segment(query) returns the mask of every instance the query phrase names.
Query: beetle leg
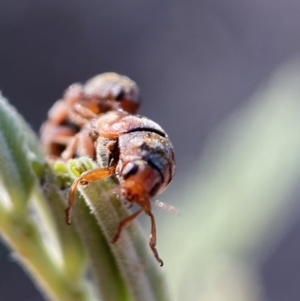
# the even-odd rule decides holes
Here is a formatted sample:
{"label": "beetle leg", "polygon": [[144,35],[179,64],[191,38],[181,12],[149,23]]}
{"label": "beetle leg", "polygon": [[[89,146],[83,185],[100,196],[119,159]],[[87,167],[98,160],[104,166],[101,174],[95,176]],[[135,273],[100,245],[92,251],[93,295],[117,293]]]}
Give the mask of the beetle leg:
{"label": "beetle leg", "polygon": [[97,117],[97,114],[96,114],[90,109],[79,103],[77,103],[69,109],[68,114],[69,117],[73,122],[82,127],[83,126],[92,119]]}
{"label": "beetle leg", "polygon": [[40,134],[41,143],[47,155],[51,155],[59,157],[66,146],[72,138],[76,133],[74,130],[68,127],[58,125],[54,124],[49,121],[45,123],[44,124],[41,129]]}
{"label": "beetle leg", "polygon": [[71,159],[75,155],[78,144],[79,133],[71,139],[66,148],[61,155],[62,159],[67,160]]}
{"label": "beetle leg", "polygon": [[84,129],[71,139],[69,143],[64,151],[61,155],[61,157],[65,160],[67,160],[73,158],[75,154],[76,155],[80,157],[81,156],[87,156],[93,159],[95,154],[94,143],[92,139],[89,134],[89,129]]}
{"label": "beetle leg", "polygon": [[74,111],[81,115],[83,117],[89,120],[95,118],[97,118],[100,113],[101,113],[98,105],[96,104],[80,102],[78,102],[78,103],[74,105]]}
{"label": "beetle leg", "polygon": [[151,206],[149,201],[148,200],[148,204],[144,204],[146,205],[144,209],[145,209],[145,213],[151,218],[151,232],[150,236],[149,245],[156,259],[160,264],[160,266],[163,266],[163,262],[161,258],[159,257],[158,252],[156,248],[156,228],[155,219],[151,211]]}
{"label": "beetle leg", "polygon": [[122,231],[122,229],[126,227],[131,224],[131,223],[137,216],[143,212],[143,208],[140,208],[139,210],[126,218],[121,221],[118,226],[117,231],[113,238],[111,242],[114,243],[116,243],[118,240]]}
{"label": "beetle leg", "polygon": [[60,126],[52,125],[53,124],[43,127],[41,133],[41,139],[43,144],[47,144],[54,143],[63,145],[67,145],[70,140],[70,138],[74,136],[76,133],[74,130],[68,127],[64,126]]}
{"label": "beetle leg", "polygon": [[91,182],[101,180],[113,174],[114,170],[114,168],[107,168],[105,169],[96,169],[87,171],[81,174],[81,176],[76,179],[73,183],[70,189],[68,200],[68,205],[65,211],[65,213],[66,223],[70,225],[71,221],[70,211],[73,205],[74,205],[77,188],[78,184]]}
{"label": "beetle leg", "polygon": [[84,128],[78,135],[78,143],[77,147],[76,154],[78,157],[83,156],[87,156],[93,159],[94,159],[95,155],[95,148],[93,139],[91,138],[89,129]]}

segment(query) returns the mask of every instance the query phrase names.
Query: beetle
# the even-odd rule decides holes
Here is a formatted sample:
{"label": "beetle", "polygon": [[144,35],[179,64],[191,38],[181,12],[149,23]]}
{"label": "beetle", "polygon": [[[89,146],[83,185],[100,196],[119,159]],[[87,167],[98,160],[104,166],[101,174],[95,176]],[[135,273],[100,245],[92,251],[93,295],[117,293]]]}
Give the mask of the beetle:
{"label": "beetle", "polygon": [[78,84],[74,84],[69,87],[64,94],[62,99],[58,100],[49,111],[47,120],[42,126],[40,131],[41,143],[47,155],[53,158],[59,157],[64,150],[71,139],[75,134],[79,132],[82,127],[93,118],[95,118],[99,115],[108,111],[122,109],[132,114],[136,113],[140,104],[140,96],[139,89],[136,83],[127,77],[119,74],[110,72],[98,75],[88,81],[84,85]]}
{"label": "beetle", "polygon": [[93,159],[99,164],[99,168],[82,173],[73,183],[70,189],[68,200],[68,206],[66,210],[66,221],[70,225],[70,211],[74,203],[78,184],[84,184],[103,179],[113,175],[118,179],[120,187],[120,196],[130,203],[139,205],[140,209],[120,222],[116,233],[112,240],[113,243],[117,242],[120,236],[122,229],[131,223],[138,215],[144,211],[151,219],[151,231],[149,243],[151,249],[156,259],[162,267],[163,262],[159,256],[156,247],[156,228],[155,219],[151,207],[150,199],[156,195],[164,191],[174,176],[175,168],[175,160],[173,147],[166,132],[156,123],[148,118],[137,115],[131,115],[124,111],[112,111],[93,119],[83,127],[81,131],[72,139],[67,148],[62,154],[62,158],[66,160],[76,156],[88,156]]}

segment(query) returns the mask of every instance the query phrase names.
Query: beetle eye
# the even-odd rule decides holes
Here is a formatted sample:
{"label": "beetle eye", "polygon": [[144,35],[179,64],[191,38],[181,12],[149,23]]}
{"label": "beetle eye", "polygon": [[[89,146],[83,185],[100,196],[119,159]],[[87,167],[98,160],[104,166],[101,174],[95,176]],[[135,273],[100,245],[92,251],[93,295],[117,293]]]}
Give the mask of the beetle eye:
{"label": "beetle eye", "polygon": [[115,99],[118,101],[121,101],[125,96],[125,92],[122,90],[116,95]]}
{"label": "beetle eye", "polygon": [[131,162],[129,162],[124,168],[122,172],[123,179],[125,180],[129,177],[137,173],[139,169],[139,166],[138,165]]}

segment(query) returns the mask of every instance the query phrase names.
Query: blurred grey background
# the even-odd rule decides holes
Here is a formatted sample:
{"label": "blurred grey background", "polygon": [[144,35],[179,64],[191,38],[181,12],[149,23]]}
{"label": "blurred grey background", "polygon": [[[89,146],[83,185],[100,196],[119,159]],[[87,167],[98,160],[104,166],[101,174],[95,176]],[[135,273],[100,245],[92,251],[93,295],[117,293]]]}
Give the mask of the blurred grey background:
{"label": "blurred grey background", "polygon": [[[99,73],[113,71],[129,76],[137,82],[142,91],[143,101],[140,113],[158,122],[169,134],[176,150],[177,162],[177,174],[171,187],[180,184],[193,168],[211,131],[245,101],[267,79],[274,69],[289,58],[300,53],[300,2],[295,0],[218,1],[214,0],[194,1],[104,1],[88,0],[84,1],[34,0],[21,1],[13,0],[0,0],[0,89],[37,132],[53,102],[58,99],[70,83],[82,82]],[[262,264],[262,281],[267,301],[300,301],[300,250],[300,218],[283,240]],[[1,300],[25,300],[34,301],[43,299],[4,246],[0,246],[0,286]]]}

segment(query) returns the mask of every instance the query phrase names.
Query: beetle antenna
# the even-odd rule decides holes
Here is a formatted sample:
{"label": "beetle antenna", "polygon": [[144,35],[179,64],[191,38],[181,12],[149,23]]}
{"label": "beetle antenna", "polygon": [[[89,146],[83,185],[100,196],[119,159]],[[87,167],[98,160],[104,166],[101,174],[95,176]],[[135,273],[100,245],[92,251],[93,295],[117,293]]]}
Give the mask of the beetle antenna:
{"label": "beetle antenna", "polygon": [[154,202],[156,206],[157,206],[167,211],[176,216],[180,216],[181,215],[179,210],[176,208],[170,205],[158,200],[155,200]]}

